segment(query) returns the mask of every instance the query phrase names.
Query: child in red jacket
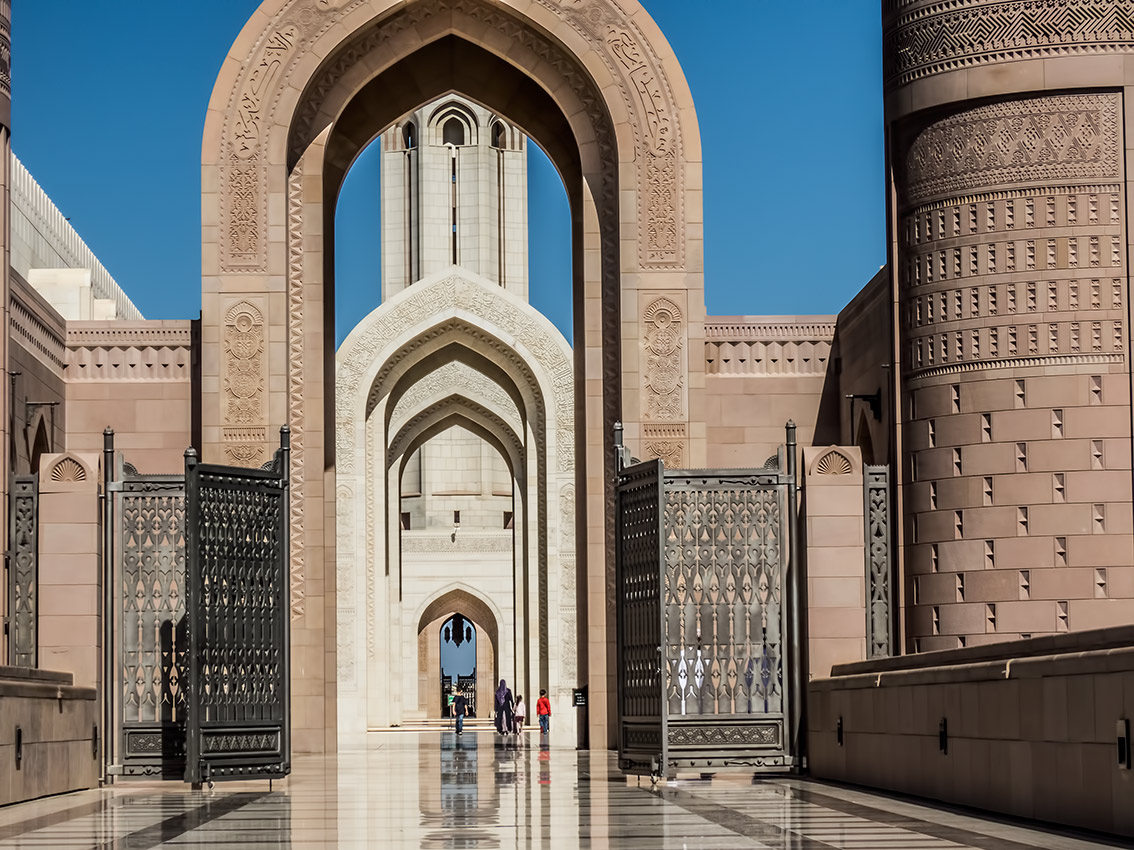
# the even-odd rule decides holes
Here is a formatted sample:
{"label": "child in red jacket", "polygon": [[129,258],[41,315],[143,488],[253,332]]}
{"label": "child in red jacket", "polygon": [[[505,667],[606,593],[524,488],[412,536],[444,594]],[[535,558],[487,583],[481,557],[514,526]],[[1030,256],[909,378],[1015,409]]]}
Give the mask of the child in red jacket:
{"label": "child in red jacket", "polygon": [[544,690],[540,690],[540,696],[537,702],[536,708],[541,731],[544,734],[548,733],[551,710],[549,701]]}

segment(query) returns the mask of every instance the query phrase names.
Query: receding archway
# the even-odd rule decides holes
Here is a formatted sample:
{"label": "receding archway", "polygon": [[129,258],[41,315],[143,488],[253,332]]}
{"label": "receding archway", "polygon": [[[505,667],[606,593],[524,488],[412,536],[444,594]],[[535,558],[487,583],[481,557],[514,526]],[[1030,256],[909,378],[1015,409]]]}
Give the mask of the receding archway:
{"label": "receding archway", "polygon": [[468,587],[452,587],[429,601],[417,619],[419,684],[418,691],[418,708],[429,717],[441,716],[440,710],[442,693],[440,675],[439,633],[445,622],[457,613],[467,618],[478,630],[476,695],[477,717],[489,717],[484,706],[491,706],[494,683],[500,678],[501,642],[499,612]]}
{"label": "receding archway", "polygon": [[[704,312],[701,253],[700,149],[691,97],[675,56],[636,0],[575,3],[461,0],[265,0],[231,49],[214,89],[204,138],[202,451],[206,461],[240,457],[252,465],[267,457],[270,434],[285,418],[292,427],[292,543],[293,677],[305,680],[307,695],[293,704],[293,739],[298,752],[335,747],[335,680],[346,672],[337,663],[334,553],[336,533],[332,356],[334,199],[356,153],[400,115],[446,92],[459,92],[516,122],[546,150],[564,179],[572,211],[576,316],[578,546],[587,556],[578,589],[582,635],[577,682],[590,685],[593,742],[613,741],[610,583],[612,425],[621,418],[632,446],[663,425],[681,442],[691,465],[703,464],[704,438],[689,432],[689,410],[699,405],[701,363],[689,359]],[[641,328],[660,299],[678,306],[682,318],[672,330],[685,342],[660,368],[681,375],[658,406]],[[234,404],[236,377],[245,395]]]}

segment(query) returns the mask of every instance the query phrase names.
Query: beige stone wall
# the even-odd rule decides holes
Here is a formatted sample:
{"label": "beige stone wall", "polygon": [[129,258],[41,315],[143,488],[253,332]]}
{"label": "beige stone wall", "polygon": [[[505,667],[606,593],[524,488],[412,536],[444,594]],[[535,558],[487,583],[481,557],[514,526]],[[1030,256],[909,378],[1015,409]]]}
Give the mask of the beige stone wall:
{"label": "beige stone wall", "polygon": [[[740,317],[710,317],[706,322],[705,360],[706,375],[705,402],[696,427],[705,429],[707,444],[706,466],[710,468],[747,468],[763,466],[784,442],[786,421],[796,421],[799,445],[828,444],[838,440],[836,387],[829,375],[831,347],[835,331],[834,316],[744,316]],[[672,466],[671,459],[661,451],[655,453]]]}
{"label": "beige stone wall", "polygon": [[[895,200],[890,226],[891,258],[899,289],[902,465],[908,649],[919,650],[952,647],[1134,621],[1128,299],[1130,137],[1125,124],[1134,52],[1095,29],[1093,16],[1077,17],[1030,0],[1011,9],[985,0],[967,0],[930,19],[923,13],[927,0],[913,0],[887,9],[887,112],[890,166]],[[993,23],[974,37],[971,21],[981,14]],[[935,27],[932,52],[922,50],[929,19]]]}
{"label": "beige stone wall", "polygon": [[39,664],[43,669],[63,671],[73,675],[75,684],[84,687],[97,687],[100,682],[100,654],[102,643],[100,553],[100,467],[98,454],[68,453],[44,455],[39,488],[39,561],[38,638]]}
{"label": "beige stone wall", "polygon": [[861,452],[855,447],[803,448],[803,484],[801,517],[808,583],[808,633],[809,671],[811,676],[828,676],[833,665],[863,660],[866,656],[866,571],[864,553],[864,484]]}
{"label": "beige stone wall", "polygon": [[[101,748],[101,739],[95,746],[94,731],[97,720],[96,691],[92,688],[74,686],[69,675],[17,668],[0,668],[0,764],[4,765],[4,780],[0,785],[0,806],[68,792],[94,788],[98,785]],[[16,728],[22,731],[22,757],[17,767],[16,754]]]}
{"label": "beige stone wall", "polygon": [[45,300],[13,270],[11,277],[9,310],[10,370],[16,372],[14,418],[17,473],[37,472],[31,461],[46,451],[58,451],[65,446],[66,421],[65,390],[63,375],[65,363],[65,323]]}
{"label": "beige stone wall", "polygon": [[[889,464],[890,424],[894,418],[892,381],[893,338],[891,277],[889,268],[885,266],[854,298],[839,314],[832,356],[832,371],[838,378],[838,390],[833,396],[838,405],[839,443],[843,445],[855,445],[861,450],[865,464]],[[867,400],[857,399],[852,403],[846,395],[870,396],[877,393],[879,397],[877,416]]]}
{"label": "beige stone wall", "polygon": [[102,451],[104,429],[115,429],[115,448],[142,473],[179,473],[184,469],[184,451],[192,444],[193,403],[193,340],[191,321],[149,321],[141,322],[71,322],[67,324],[66,370],[67,449],[85,452]]}
{"label": "beige stone wall", "polygon": [[[809,767],[816,778],[880,788],[1008,814],[1130,836],[1134,835],[1134,771],[1117,763],[1117,723],[1134,715],[1134,630],[1127,628],[1021,641],[999,647],[978,647],[931,654],[905,665],[902,658],[855,665],[836,671],[836,677],[813,681],[809,688]],[[943,721],[947,739],[943,751],[940,736]],[[842,743],[837,740],[841,721]]]}

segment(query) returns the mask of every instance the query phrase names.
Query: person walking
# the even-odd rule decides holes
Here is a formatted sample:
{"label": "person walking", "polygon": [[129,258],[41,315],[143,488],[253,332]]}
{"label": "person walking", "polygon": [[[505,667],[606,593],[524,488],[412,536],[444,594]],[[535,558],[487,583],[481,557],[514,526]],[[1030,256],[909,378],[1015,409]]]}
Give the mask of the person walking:
{"label": "person walking", "polygon": [[499,733],[506,736],[511,730],[513,722],[513,710],[514,700],[512,692],[507,686],[505,680],[501,679],[495,694],[495,725]]}
{"label": "person walking", "polygon": [[516,699],[516,703],[514,711],[514,728],[515,734],[520,735],[523,733],[526,716],[526,707],[522,695],[517,695]]}
{"label": "person walking", "polygon": [[452,704],[452,712],[455,717],[456,727],[456,734],[459,735],[463,734],[463,729],[464,721],[468,708],[468,702],[463,692],[458,692]]}
{"label": "person walking", "polygon": [[539,698],[536,707],[541,733],[546,734],[549,732],[549,727],[551,711],[550,703],[546,695],[546,691],[541,689]]}

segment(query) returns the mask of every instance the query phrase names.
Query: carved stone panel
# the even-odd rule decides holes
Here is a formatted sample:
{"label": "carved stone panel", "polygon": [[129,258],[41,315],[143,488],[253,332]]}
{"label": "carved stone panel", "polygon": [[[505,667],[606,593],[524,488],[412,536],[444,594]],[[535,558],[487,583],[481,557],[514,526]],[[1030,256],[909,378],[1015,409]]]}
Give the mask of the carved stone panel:
{"label": "carved stone panel", "polygon": [[267,374],[266,330],[264,312],[249,300],[242,300],[229,307],[225,315],[223,331],[223,358],[222,367],[225,453],[228,461],[236,466],[257,467],[264,462],[266,446],[266,398]]}
{"label": "carved stone panel", "polygon": [[686,418],[685,400],[687,361],[687,329],[683,310],[674,298],[662,296],[651,299],[642,310],[641,326],[642,340],[642,383],[645,391],[644,418],[648,421],[680,421]]}

